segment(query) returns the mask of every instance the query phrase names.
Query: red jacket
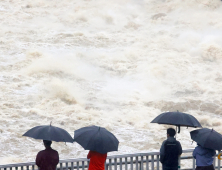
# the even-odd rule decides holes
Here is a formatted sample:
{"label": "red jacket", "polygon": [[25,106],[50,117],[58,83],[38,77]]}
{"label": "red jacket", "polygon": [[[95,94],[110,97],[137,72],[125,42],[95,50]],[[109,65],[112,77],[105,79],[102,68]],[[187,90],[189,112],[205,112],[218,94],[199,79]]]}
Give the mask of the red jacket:
{"label": "red jacket", "polygon": [[88,155],[87,156],[88,159],[90,159],[89,167],[88,170],[104,170],[105,168],[105,163],[107,156],[107,152],[106,154],[102,154],[95,151],[89,151]]}
{"label": "red jacket", "polygon": [[39,152],[36,157],[36,164],[39,168],[39,170],[55,170],[57,165],[59,162],[59,156],[57,151],[52,149],[53,148],[50,147],[46,148],[46,149]]}

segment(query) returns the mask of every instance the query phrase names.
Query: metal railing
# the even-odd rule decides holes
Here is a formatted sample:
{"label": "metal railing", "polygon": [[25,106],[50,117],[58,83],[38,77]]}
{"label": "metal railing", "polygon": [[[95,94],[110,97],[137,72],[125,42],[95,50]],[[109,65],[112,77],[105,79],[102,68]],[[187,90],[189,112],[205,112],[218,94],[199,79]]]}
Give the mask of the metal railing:
{"label": "metal railing", "polygon": [[[105,170],[161,170],[162,166],[159,160],[159,152],[149,152],[145,153],[129,154],[108,156],[106,162],[105,166]],[[60,160],[58,165],[57,166],[57,170],[87,170],[88,168],[89,160],[85,158],[82,158],[78,159],[72,159]],[[180,158],[179,163],[181,167],[181,170],[194,170],[195,168],[195,160],[192,156],[193,149],[189,149],[187,150],[183,150],[183,154]],[[35,164],[35,162],[29,162],[27,163],[10,164],[4,165],[0,165],[0,170],[37,170],[38,168]],[[215,156],[214,163],[215,169],[220,170],[221,166],[219,165],[221,164],[219,159]]]}

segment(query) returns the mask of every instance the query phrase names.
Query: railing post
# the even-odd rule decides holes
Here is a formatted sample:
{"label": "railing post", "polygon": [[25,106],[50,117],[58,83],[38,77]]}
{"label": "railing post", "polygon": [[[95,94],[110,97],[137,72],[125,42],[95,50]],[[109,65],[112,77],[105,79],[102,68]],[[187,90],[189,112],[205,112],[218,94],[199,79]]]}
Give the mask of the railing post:
{"label": "railing post", "polygon": [[104,166],[105,166],[105,170],[108,170],[108,164],[106,160]]}
{"label": "railing post", "polygon": [[91,160],[87,159],[87,164],[89,168],[89,163],[90,161]]}
{"label": "railing post", "polygon": [[[220,170],[220,159],[218,159],[218,170]],[[219,152],[218,154],[220,154]]]}
{"label": "railing post", "polygon": [[64,169],[68,170],[68,162],[66,162],[66,168]]}
{"label": "railing post", "polygon": [[133,157],[131,155],[130,160],[130,166],[131,164],[130,168],[131,166],[131,170],[133,170]]}
{"label": "railing post", "polygon": [[105,163],[105,170],[108,170],[108,164]]}
{"label": "railing post", "polygon": [[146,156],[146,170],[149,170],[149,156]]}
{"label": "railing post", "polygon": [[136,170],[140,170],[138,168],[138,156],[136,156]]}
{"label": "railing post", "polygon": [[120,170],[122,170],[122,158],[120,158]]}
{"label": "railing post", "polygon": [[143,170],[143,156],[141,156],[140,169],[141,170]]}
{"label": "railing post", "polygon": [[114,170],[117,170],[117,158],[114,158]]}
{"label": "railing post", "polygon": [[62,168],[62,163],[60,163],[60,170],[62,170],[63,166]]}
{"label": "railing post", "polygon": [[74,168],[73,166],[73,162],[71,162],[71,170],[75,169]]}
{"label": "railing post", "polygon": [[86,169],[85,168],[85,165],[83,160],[82,162],[82,170]]}
{"label": "railing post", "polygon": [[109,158],[109,170],[112,170],[111,158],[110,160]]}
{"label": "railing post", "polygon": [[125,157],[125,170],[129,169],[128,168],[127,157]]}
{"label": "railing post", "polygon": [[151,170],[154,170],[154,155],[152,155],[151,158],[152,163],[151,166]]}
{"label": "railing post", "polygon": [[79,170],[79,160],[77,163],[77,170]]}
{"label": "railing post", "polygon": [[196,163],[195,158],[192,158],[193,162],[193,170],[195,170],[195,165]]}
{"label": "railing post", "polygon": [[[159,155],[156,155],[157,159],[157,170],[159,170]],[[179,170],[179,169],[178,168],[178,170]]]}

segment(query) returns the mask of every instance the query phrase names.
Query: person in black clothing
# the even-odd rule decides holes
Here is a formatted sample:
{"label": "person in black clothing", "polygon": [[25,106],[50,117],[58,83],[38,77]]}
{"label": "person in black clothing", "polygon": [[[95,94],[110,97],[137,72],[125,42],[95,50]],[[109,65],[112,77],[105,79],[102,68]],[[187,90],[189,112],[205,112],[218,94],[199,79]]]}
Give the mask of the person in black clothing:
{"label": "person in black clothing", "polygon": [[174,136],[175,136],[176,132],[173,128],[169,128],[168,130],[167,128],[167,140],[163,141],[162,145],[160,149],[160,161],[162,164],[163,170],[178,170],[178,161],[179,157],[182,153],[182,148],[180,142],[175,139]]}

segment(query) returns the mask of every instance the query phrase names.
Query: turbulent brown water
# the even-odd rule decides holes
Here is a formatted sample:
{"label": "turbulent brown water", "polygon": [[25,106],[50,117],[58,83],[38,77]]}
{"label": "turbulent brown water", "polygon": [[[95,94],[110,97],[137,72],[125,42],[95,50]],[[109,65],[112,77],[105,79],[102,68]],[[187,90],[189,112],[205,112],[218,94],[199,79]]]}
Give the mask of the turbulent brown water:
{"label": "turbulent brown water", "polygon": [[[221,0],[114,0],[110,1],[100,0],[85,0],[81,1],[73,0],[0,0],[0,7],[0,107],[0,149],[1,153],[0,164],[34,161],[38,151],[43,149],[42,141],[21,136],[33,126],[51,124],[65,129],[72,135],[76,129],[84,126],[93,125],[103,126],[116,135],[120,142],[119,151],[108,154],[117,154],[143,152],[158,150],[162,142],[166,137],[165,129],[169,126],[151,124],[150,121],[162,112],[177,110],[191,114],[197,118],[204,127],[213,128],[222,134],[221,104],[222,90],[222,16]],[[85,157],[87,152],[77,144],[54,143],[52,147],[59,151],[60,159]],[[181,143],[184,149],[195,147],[191,143],[189,132],[194,129],[182,128],[177,138]]]}

